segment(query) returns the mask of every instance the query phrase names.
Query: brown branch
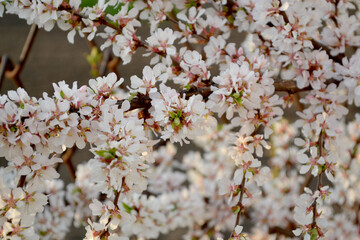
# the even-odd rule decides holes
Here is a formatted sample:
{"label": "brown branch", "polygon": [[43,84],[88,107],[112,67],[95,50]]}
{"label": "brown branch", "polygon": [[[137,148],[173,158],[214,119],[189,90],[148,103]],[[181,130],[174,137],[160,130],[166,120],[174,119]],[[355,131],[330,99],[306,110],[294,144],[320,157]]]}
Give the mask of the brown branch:
{"label": "brown branch", "polygon": [[105,52],[101,61],[99,69],[99,76],[104,76],[106,72],[106,68],[107,69],[111,54],[111,48],[108,48]]}
{"label": "brown branch", "polygon": [[3,55],[1,59],[0,74],[0,90],[1,90],[3,82],[5,75],[6,69],[7,69],[9,64],[11,64],[10,61],[9,57],[6,53],[5,55]]}
{"label": "brown branch", "polygon": [[71,161],[71,158],[77,149],[75,145],[74,147],[70,148],[69,148],[63,153],[61,157],[63,161],[67,167],[68,170],[73,181],[75,181],[76,177],[76,171]]}
{"label": "brown branch", "polygon": [[87,42],[90,49],[90,50],[94,47],[98,48],[98,47],[94,40],[88,40],[89,33],[88,35],[88,33],[84,33],[86,42]]}
{"label": "brown branch", "polygon": [[6,77],[14,80],[17,87],[23,87],[23,85],[20,80],[19,76],[24,66],[29,55],[31,49],[33,45],[36,35],[38,31],[38,28],[36,24],[33,24],[30,29],[29,33],[23,48],[19,58],[19,62],[11,71],[7,71],[6,73]]}
{"label": "brown branch", "polygon": [[[145,95],[139,94],[137,97],[133,98],[130,102],[130,109],[128,110],[133,110],[143,108],[147,109],[151,107],[151,99],[150,97]],[[204,87],[206,88],[200,88],[194,89],[196,88],[192,88],[189,90],[183,90],[179,92],[182,97],[185,93],[185,98],[187,99],[194,95],[198,94],[202,95],[204,100],[207,101],[208,98],[212,92],[210,88],[208,87]],[[126,101],[126,99],[122,100],[119,100],[117,104],[121,106],[124,101]]]}
{"label": "brown branch", "polygon": [[345,170],[349,170],[354,159],[355,159],[358,152],[358,150],[357,152],[358,146],[360,142],[360,137],[356,139],[354,146],[350,155],[350,159],[348,163],[344,168]]}
{"label": "brown branch", "polygon": [[[287,92],[292,94],[295,93],[312,90],[311,86],[301,89],[297,87],[296,82],[297,81],[288,80],[284,80],[286,81],[278,81],[274,82],[275,91],[278,92]],[[138,96],[134,98],[130,101],[130,105],[131,105],[129,110],[139,109],[142,108],[149,109],[151,106],[151,100],[149,96],[142,95],[138,95]],[[206,87],[202,88],[192,88],[189,90],[185,90],[179,91],[181,97],[184,93],[187,99],[194,95],[198,94],[202,95],[204,100],[207,101],[212,92],[210,87]],[[336,83],[340,83],[338,81],[336,82],[332,80],[326,82],[326,84]],[[118,105],[122,106],[121,105],[126,99],[118,101]]]}
{"label": "brown branch", "polygon": [[344,55],[346,54],[339,54],[335,56],[330,55],[331,49],[327,46],[314,39],[311,40],[313,41],[311,41],[315,49],[321,50],[319,49],[325,50],[330,59],[334,60],[333,61],[342,65],[342,59],[347,56]]}
{"label": "brown branch", "polygon": [[26,175],[21,175],[21,176],[18,182],[17,187],[23,188],[22,187],[24,186],[26,178]]}
{"label": "brown branch", "polygon": [[294,99],[298,109],[300,112],[303,112],[304,108],[303,104],[300,102],[300,100],[298,92],[294,94]]}
{"label": "brown branch", "polygon": [[340,1],[341,0],[334,0],[333,5],[334,3],[334,13],[330,15],[330,18],[334,23],[337,28],[339,28],[339,24],[336,18],[338,15],[338,5]]}
{"label": "brown branch", "polygon": [[113,202],[116,208],[119,209],[118,202],[121,192],[122,189],[124,185],[125,180],[125,176],[124,178],[123,176],[121,186],[119,191],[116,191],[116,194]]}
{"label": "brown branch", "polygon": [[[318,226],[316,222],[317,214],[317,201],[318,197],[317,196],[314,200],[313,205],[313,214],[312,225],[311,223],[312,228],[317,228]],[[323,146],[324,142],[323,140],[324,134],[323,130],[321,130],[318,141],[319,151],[319,157],[322,157],[324,154],[323,150],[324,152]],[[322,173],[324,172],[322,172],[318,175],[317,180],[317,184],[316,188],[319,192],[322,186]]]}
{"label": "brown branch", "polygon": [[[121,186],[119,191],[116,191],[116,192],[113,203],[114,203],[116,209],[119,210],[120,208],[118,206],[118,202],[121,192],[122,189],[124,185],[125,180],[125,176],[124,178],[123,176]],[[101,240],[102,238],[109,234],[108,229],[103,231],[102,232],[99,237]],[[110,221],[110,219],[109,217],[107,224],[105,225],[108,225]]]}
{"label": "brown branch", "polygon": [[304,192],[304,188],[309,186],[310,182],[311,182],[312,176],[311,172],[308,172],[303,183],[301,185],[299,189],[299,194],[302,194]]}
{"label": "brown branch", "polygon": [[[274,83],[275,91],[278,92],[287,92],[291,94],[292,94],[300,92],[313,90],[311,86],[308,86],[304,88],[298,88],[297,85],[296,81],[292,80],[283,80],[281,81],[275,81]],[[326,85],[333,83],[337,85],[341,82],[331,79],[325,82]]]}
{"label": "brown branch", "polygon": [[288,229],[283,228],[276,226],[274,227],[270,227],[268,231],[269,234],[279,234],[289,237],[294,237],[294,235],[292,231]]}
{"label": "brown branch", "polygon": [[[196,32],[195,28],[193,28],[192,33],[192,35],[202,39],[206,42],[208,42],[210,38],[209,37],[198,34]],[[180,31],[179,22],[178,20],[173,18],[168,14],[165,13],[166,19],[175,24]]]}
{"label": "brown branch", "polygon": [[29,55],[30,51],[32,47],[36,36],[38,32],[38,28],[36,24],[33,24],[31,27],[29,32],[25,43],[19,58],[19,64],[18,74],[20,73],[23,68],[26,61]]}
{"label": "brown branch", "polygon": [[19,61],[18,64],[14,67],[11,61],[7,55],[4,55],[2,59],[2,63],[0,71],[0,90],[3,82],[4,76],[9,79],[12,79],[17,88],[18,87],[24,88],[24,86],[21,80],[20,79],[20,74],[24,66],[29,55],[31,49],[33,45],[36,35],[38,31],[38,28],[36,24],[33,24],[30,29],[29,33],[26,40],[21,53],[19,57]]}
{"label": "brown branch", "polygon": [[305,88],[301,89],[297,87],[296,81],[290,80],[287,80],[283,81],[275,81],[274,83],[275,91],[280,92],[296,93],[302,91],[307,91],[312,89],[311,86],[309,86]]}
{"label": "brown branch", "polygon": [[[117,68],[118,65],[121,61],[119,57],[112,57],[112,59],[108,62],[107,67],[109,71],[110,72],[114,72],[118,77],[119,75]],[[123,85],[120,85],[120,89],[121,88],[125,89],[125,85],[121,84]]]}
{"label": "brown branch", "polygon": [[[245,173],[244,171],[242,181],[240,187],[241,185],[241,190],[239,199],[236,205],[236,207],[240,208],[237,214],[234,228],[236,228],[237,225],[239,225],[241,213],[244,211],[244,207],[242,203],[243,197],[245,190],[246,176],[245,178],[246,173],[245,175],[246,171]],[[229,239],[231,239],[233,235],[234,231],[232,231]]]}
{"label": "brown branch", "polygon": [[[78,12],[74,9],[69,6],[71,5],[65,6],[67,5],[62,5],[57,9],[60,11],[65,11],[73,15],[74,16],[78,17],[81,21],[83,19],[87,19],[89,18],[85,16]],[[119,32],[120,33],[122,32],[122,28],[115,25],[105,20],[103,16],[100,17],[100,18],[93,20],[91,20],[95,23],[97,23],[111,28]]]}
{"label": "brown branch", "polygon": [[240,207],[240,211],[237,214],[236,220],[235,223],[235,228],[239,223],[241,214],[243,211],[244,207],[242,203],[243,197],[245,190],[245,185],[246,181],[245,183],[246,178],[245,175],[246,175],[244,171],[243,178],[241,184],[241,189],[239,201],[238,200],[237,206]]}
{"label": "brown branch", "polygon": [[[360,217],[359,215],[360,213],[360,203],[356,202],[355,201],[354,206],[355,217],[354,220],[354,224],[360,228],[360,219],[359,221]],[[359,230],[360,232],[360,229]]]}

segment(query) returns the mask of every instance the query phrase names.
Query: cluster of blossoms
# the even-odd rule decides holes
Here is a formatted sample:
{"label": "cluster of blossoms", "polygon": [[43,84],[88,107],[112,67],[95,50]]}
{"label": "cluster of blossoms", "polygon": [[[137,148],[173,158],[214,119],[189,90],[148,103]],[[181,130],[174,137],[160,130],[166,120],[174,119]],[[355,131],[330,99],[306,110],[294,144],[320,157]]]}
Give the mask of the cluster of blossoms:
{"label": "cluster of blossoms", "polygon": [[[127,81],[113,73],[90,80],[88,86],[77,87],[76,81],[71,87],[63,81],[53,85],[54,95],[45,94],[37,100],[21,88],[0,96],[0,157],[6,158],[7,166],[0,168],[0,236],[4,239],[64,239],[72,224],[86,229],[85,239],[102,240],[155,239],[176,229],[183,228],[184,238],[197,240],[216,239],[291,239],[301,237],[307,240],[328,239],[358,239],[360,235],[360,163],[358,150],[360,142],[360,115],[349,112],[360,105],[360,13],[360,2],[356,0],[198,0],[110,0],[94,1],[30,0],[18,1],[0,0],[0,15],[13,14],[48,31],[57,26],[68,33],[68,41],[73,44],[76,33],[90,41],[101,40],[99,50],[110,49],[108,53],[127,65],[140,47],[145,49],[144,57],[149,57],[149,64],[142,68],[142,76],[133,76]],[[75,181],[66,186],[57,171],[59,164],[73,164],[63,156],[71,149],[82,149],[89,146],[94,157],[71,170]],[[143,41],[138,30],[148,23],[150,35]],[[181,154],[184,144],[194,143],[193,148],[185,154]],[[294,101],[298,109],[296,120],[291,114]],[[246,36],[244,41],[230,42],[242,33]]]}

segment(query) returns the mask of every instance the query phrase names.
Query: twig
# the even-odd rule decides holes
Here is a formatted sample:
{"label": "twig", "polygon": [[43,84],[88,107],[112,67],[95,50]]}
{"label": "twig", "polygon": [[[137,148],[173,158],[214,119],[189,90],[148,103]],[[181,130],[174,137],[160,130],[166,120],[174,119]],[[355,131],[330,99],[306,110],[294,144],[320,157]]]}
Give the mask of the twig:
{"label": "twig", "polygon": [[26,178],[26,175],[21,175],[21,176],[17,185],[17,187],[23,188],[22,187],[24,186]]}
{"label": "twig", "polygon": [[354,159],[355,159],[358,152],[357,149],[360,142],[360,137],[358,138],[357,139],[354,145],[354,146],[350,155],[350,159],[346,167],[345,166],[345,170],[349,170]]}
{"label": "twig", "polygon": [[[107,22],[103,17],[98,19],[92,20],[94,23],[98,23],[104,25],[113,29],[119,32],[122,32],[122,28],[115,25],[109,22]],[[69,6],[70,7],[65,6],[61,6],[57,9],[60,10],[67,11],[69,13],[79,18],[81,19],[79,20],[86,19],[87,19],[87,17],[78,12],[77,12]]]}
{"label": "twig", "polygon": [[94,40],[88,40],[89,33],[88,35],[88,33],[84,33],[86,42],[88,43],[90,50],[94,47],[98,48],[98,47]]}
{"label": "twig", "polygon": [[[287,81],[276,82],[274,83],[275,91],[278,92],[282,92],[295,93],[299,92],[312,90],[311,86],[301,89],[297,88],[296,81],[289,80],[285,80]],[[179,91],[181,97],[184,93],[187,99],[194,95],[198,94],[202,95],[204,100],[207,101],[208,97],[210,96],[212,92],[210,87],[205,87],[203,88],[192,88],[189,90],[185,90]],[[142,95],[141,95],[132,99],[130,102],[131,105],[129,110],[132,110],[140,108],[150,108],[151,106],[151,100],[148,96]],[[121,105],[125,100],[119,100],[117,105]],[[327,84],[333,83],[333,81],[328,81]]]}
{"label": "twig", "polygon": [[274,234],[274,233],[283,235],[289,237],[294,237],[294,235],[292,231],[287,229],[276,226],[274,227],[270,227],[268,231],[269,234]]}
{"label": "twig", "polygon": [[124,178],[123,176],[121,186],[119,191],[116,191],[116,194],[113,202],[117,209],[119,209],[118,202],[121,192],[122,189],[124,185],[125,180],[125,176]]}
{"label": "twig", "polygon": [[245,175],[246,175],[244,171],[243,178],[241,184],[241,189],[239,201],[238,200],[237,206],[240,207],[240,211],[237,214],[235,225],[235,228],[239,223],[241,214],[243,211],[244,206],[243,205],[242,203],[243,197],[245,190],[245,185],[246,181],[245,183],[246,178]]}
{"label": "twig", "polygon": [[[317,201],[318,197],[317,196],[314,200],[313,205],[313,213],[312,228],[318,227],[317,226],[316,222],[317,212]],[[323,138],[323,129],[320,133],[318,142],[319,148],[319,157],[322,157],[323,155],[323,143],[324,145]],[[317,184],[316,189],[320,191],[320,190],[322,186],[322,172],[318,175],[317,180]]]}
{"label": "twig", "polygon": [[[23,48],[19,58],[19,62],[14,68],[12,71],[6,72],[6,77],[14,80],[18,86],[23,84],[22,83],[17,81],[19,81],[19,76],[24,66],[29,55],[31,49],[33,45],[36,35],[38,31],[38,28],[36,24],[33,24],[30,29],[29,33]],[[22,87],[24,86],[19,86]]]}
{"label": "twig", "polygon": [[0,89],[2,88],[3,80],[4,80],[5,72],[9,62],[9,57],[6,53],[5,55],[3,55],[1,59],[0,74]]}
{"label": "twig", "polygon": [[74,153],[76,150],[77,149],[75,145],[74,147],[68,149],[63,153],[61,157],[63,161],[67,167],[68,170],[73,181],[75,181],[76,177],[76,171],[71,161],[71,158]]}
{"label": "twig", "polygon": [[312,177],[312,176],[311,172],[308,172],[303,183],[301,185],[299,189],[299,194],[302,194],[304,192],[304,188],[308,186],[310,184]]}
{"label": "twig", "polygon": [[19,58],[19,70],[18,68],[19,74],[23,68],[26,61],[28,57],[33,44],[36,36],[38,32],[38,28],[36,24],[33,24],[31,27],[25,43]]}
{"label": "twig", "polygon": [[99,70],[99,76],[104,76],[106,72],[111,54],[111,48],[108,48],[105,52],[102,59]]}
{"label": "twig", "polygon": [[[120,208],[118,206],[118,202],[121,192],[122,189],[124,185],[125,179],[125,177],[122,178],[122,183],[119,191],[116,191],[115,197],[113,202],[114,204],[116,209],[119,210]],[[108,233],[108,229],[103,231],[102,232],[99,237],[101,239]],[[107,224],[105,225],[109,224],[110,220],[110,219],[109,217]]]}
{"label": "twig", "polygon": [[[31,27],[28,35],[20,55],[18,64],[14,67],[11,66],[11,70],[6,71],[6,69],[8,65],[9,59],[8,60],[5,64],[5,77],[11,79],[12,79],[16,86],[16,87],[20,87],[24,88],[24,86],[20,79],[20,74],[25,64],[28,57],[38,31],[38,28],[36,24],[33,24]],[[3,76],[3,69],[1,69],[1,74],[2,72],[0,87],[1,87]]]}
{"label": "twig", "polygon": [[[242,180],[241,185],[241,190],[239,199],[237,204],[235,205],[239,208],[240,208],[237,214],[234,228],[236,228],[237,225],[239,225],[241,213],[243,212],[244,208],[243,204],[242,203],[243,197],[245,190],[245,180],[246,180],[245,176],[246,171],[244,171]],[[232,238],[234,231],[232,231],[231,234],[230,239]]]}
{"label": "twig", "polygon": [[294,94],[294,99],[296,103],[297,107],[300,112],[303,112],[304,108],[303,104],[300,102],[299,96],[298,92]]}
{"label": "twig", "polygon": [[[107,67],[110,72],[114,72],[118,77],[119,75],[117,69],[118,64],[121,62],[120,58],[118,57],[113,57],[108,63]],[[125,88],[125,86],[124,85],[120,85],[120,88]]]}

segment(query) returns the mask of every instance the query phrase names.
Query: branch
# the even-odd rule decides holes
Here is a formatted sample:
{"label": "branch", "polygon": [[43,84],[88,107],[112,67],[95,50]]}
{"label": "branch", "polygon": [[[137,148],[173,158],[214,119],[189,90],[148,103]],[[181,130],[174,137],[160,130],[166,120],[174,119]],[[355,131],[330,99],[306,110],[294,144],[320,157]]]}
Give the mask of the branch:
{"label": "branch", "polygon": [[[151,106],[151,100],[149,96],[138,94],[137,97],[133,98],[130,102],[130,109],[128,110],[133,110],[142,108],[149,109]],[[192,88],[189,90],[185,90],[179,91],[180,96],[183,96],[185,93],[185,98],[189,98],[194,95],[198,94],[202,95],[204,100],[207,101],[208,98],[212,92],[210,88],[208,87],[204,87],[206,88]],[[128,99],[123,99],[125,100],[119,100],[117,104],[121,106],[123,102],[127,100]]]}
{"label": "branch", "polygon": [[106,72],[106,68],[107,69],[111,54],[111,48],[108,48],[104,53],[103,57],[100,64],[99,71],[99,76],[104,76]]}
{"label": "branch", "polygon": [[23,84],[19,81],[19,76],[24,66],[29,55],[31,49],[33,45],[36,35],[38,31],[38,28],[36,24],[33,24],[30,29],[29,33],[19,58],[19,63],[10,71],[6,72],[6,76],[7,78],[15,80],[17,87],[23,87]]}
{"label": "branch", "polygon": [[[60,11],[65,11],[77,17],[82,21],[83,18],[88,19],[87,17],[76,11],[68,5],[69,6],[64,5],[60,5],[58,9]],[[111,28],[119,32],[119,33],[122,32],[122,28],[115,25],[111,23],[106,21],[103,16],[98,19],[92,20],[95,23],[97,23]]]}
{"label": "branch", "polygon": [[[118,211],[120,208],[119,209],[117,202],[118,204],[118,200],[120,196],[122,188],[123,188],[125,180],[125,176],[124,178],[123,176],[121,186],[119,191],[114,191],[116,192],[115,197],[113,202],[115,206],[115,207]],[[99,237],[101,240],[102,238],[109,234],[108,229],[107,229],[103,231],[102,232]],[[109,217],[107,224],[105,226],[109,224],[110,220],[110,219]]]}
{"label": "branch", "polygon": [[[318,197],[317,196],[314,200],[313,205],[313,216],[312,225],[311,223],[312,228],[316,228],[317,226],[316,220],[317,214],[317,201]],[[319,148],[319,157],[322,157],[324,153],[322,152],[324,151],[323,146],[324,142],[323,141],[323,135],[324,133],[322,129],[319,136],[318,144]],[[317,184],[316,189],[320,191],[320,189],[322,186],[322,172],[318,175],[317,180]]]}
{"label": "branch", "polygon": [[312,177],[311,171],[310,173],[309,171],[306,175],[304,182],[302,183],[299,189],[299,194],[302,194],[304,192],[304,188],[307,187],[308,187],[309,183],[310,184]]}
{"label": "branch", "polygon": [[38,32],[38,28],[36,24],[33,24],[31,27],[29,32],[25,43],[21,53],[20,55],[18,67],[19,68],[18,70],[19,74],[23,68],[26,61],[29,55],[30,51],[32,47],[36,36]]}
{"label": "branch", "polygon": [[[301,89],[297,87],[296,82],[297,81],[289,80],[279,82],[279,81],[274,82],[275,92],[287,92],[291,94],[297,93],[299,92],[312,90],[311,86],[306,87]],[[130,105],[131,105],[129,110],[133,110],[143,108],[148,110],[151,106],[151,100],[149,96],[138,94],[137,96],[130,101]],[[192,88],[189,90],[183,90],[179,91],[181,97],[184,93],[187,99],[194,95],[198,94],[202,95],[204,100],[207,101],[212,92],[210,87],[206,87],[202,88]],[[332,80],[330,80],[325,83],[328,84],[334,83],[337,84],[340,82]],[[119,100],[117,104],[121,106],[124,101],[126,101],[126,99],[122,100]]]}
{"label": "branch", "polygon": [[269,234],[274,234],[274,233],[283,235],[289,237],[294,237],[294,235],[292,231],[287,229],[276,226],[274,227],[270,227],[268,231]]}
{"label": "branch", "polygon": [[304,108],[303,104],[300,102],[300,98],[298,92],[294,94],[294,99],[296,103],[297,107],[300,112],[303,112]]}
{"label": "branch", "polygon": [[241,184],[241,188],[240,197],[238,202],[236,206],[240,207],[240,211],[237,213],[236,222],[235,220],[235,225],[234,229],[237,225],[239,225],[240,218],[241,214],[243,211],[244,207],[242,203],[243,197],[245,190],[245,185],[246,181],[245,183],[246,177],[245,179],[246,172],[244,172],[243,177]]}
{"label": "branch", "polygon": [[74,147],[70,148],[69,148],[63,153],[61,157],[63,161],[67,167],[68,170],[73,181],[75,181],[76,177],[76,171],[71,161],[71,158],[74,153],[76,150],[76,144]]}
{"label": "branch", "polygon": [[1,90],[5,74],[6,69],[7,69],[9,64],[11,64],[9,57],[6,53],[5,55],[3,55],[1,59],[0,74],[0,90]]}
{"label": "branch", "polygon": [[125,180],[125,176],[124,178],[123,176],[121,186],[119,191],[116,191],[116,194],[113,202],[116,208],[119,209],[118,205],[118,201],[121,193],[121,191],[124,185]]}
{"label": "branch", "polygon": [[25,64],[33,44],[37,33],[38,32],[38,28],[36,24],[33,24],[30,29],[29,33],[26,40],[19,58],[19,63],[14,67],[10,59],[7,55],[3,55],[1,63],[0,74],[0,89],[1,89],[4,77],[4,76],[9,79],[12,79],[16,86],[17,87],[25,88],[23,84],[20,79],[20,74]]}
{"label": "branch", "polygon": [[26,175],[21,175],[21,176],[17,185],[17,187],[23,188],[22,187],[24,186],[26,178]]}
{"label": "branch", "polygon": [[[245,190],[245,184],[246,176],[245,178],[246,172],[247,171],[244,171],[242,181],[240,187],[241,185],[241,190],[239,199],[237,204],[235,205],[240,208],[240,209],[237,214],[234,229],[235,229],[237,225],[239,225],[241,213],[244,211],[244,207],[242,203],[243,197]],[[232,238],[234,231],[232,231],[229,239],[233,239]]]}

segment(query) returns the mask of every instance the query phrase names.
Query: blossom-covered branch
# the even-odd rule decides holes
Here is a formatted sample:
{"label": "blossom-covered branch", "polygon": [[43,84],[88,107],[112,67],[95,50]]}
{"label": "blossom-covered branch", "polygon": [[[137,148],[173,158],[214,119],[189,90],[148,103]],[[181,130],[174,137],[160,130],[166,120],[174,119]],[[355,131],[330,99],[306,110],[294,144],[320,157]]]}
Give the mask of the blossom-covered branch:
{"label": "blossom-covered branch", "polygon": [[[126,0],[79,1],[45,0],[18,1],[0,0],[0,14],[15,14],[34,26],[50,31],[56,26],[67,33],[68,41],[73,44],[76,33],[85,38],[95,50],[88,57],[95,77],[86,86],[68,85],[64,81],[53,84],[54,94],[44,93],[41,98],[30,97],[22,87],[0,96],[0,155],[6,158],[7,166],[0,169],[0,236],[5,239],[64,239],[73,219],[75,226],[86,228],[85,239],[153,239],[179,228],[187,229],[184,239],[222,239],[225,232],[231,232],[231,240],[303,237],[307,239],[356,239],[359,234],[359,161],[360,117],[349,114],[349,109],[360,106],[360,36],[359,1],[223,0],[202,1],[156,0]],[[128,80],[115,74],[118,63],[133,63],[139,48],[143,49],[144,66]],[[74,167],[70,160],[72,150],[89,147],[94,157]],[[66,163],[74,181],[66,186],[55,168],[62,162]],[[297,103],[299,112],[294,115],[293,101]],[[183,151],[183,144],[190,144],[191,151]],[[245,217],[255,224],[247,227]],[[106,66],[114,71],[106,75]],[[139,34],[148,25],[149,30]],[[176,154],[179,147],[183,154]]]}

